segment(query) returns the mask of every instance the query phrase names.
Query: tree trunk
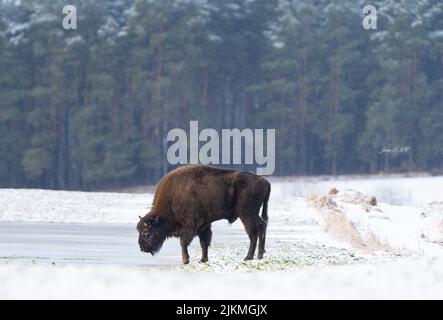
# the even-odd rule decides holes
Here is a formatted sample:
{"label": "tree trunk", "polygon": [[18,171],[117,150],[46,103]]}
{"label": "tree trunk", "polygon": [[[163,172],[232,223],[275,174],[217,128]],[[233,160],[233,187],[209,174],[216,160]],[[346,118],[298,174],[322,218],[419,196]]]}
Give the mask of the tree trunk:
{"label": "tree trunk", "polygon": [[307,125],[308,105],[308,97],[309,93],[308,80],[308,61],[307,52],[305,51],[302,58],[302,64],[300,82],[301,80],[299,95],[300,118],[299,123],[299,140],[300,144],[299,153],[299,170],[298,170],[300,174],[306,174],[307,168],[307,154],[306,129]]}
{"label": "tree trunk", "polygon": [[209,77],[208,64],[205,64],[204,69],[204,74],[203,93],[203,102],[202,100],[203,107],[207,108],[208,104],[208,99],[209,81]]}
{"label": "tree trunk", "polygon": [[[161,110],[161,118],[159,123],[157,123],[156,131],[159,135],[158,139],[160,150],[161,160],[162,166],[160,170],[160,176],[166,175],[168,166],[166,160],[167,147],[166,142],[167,114],[166,105],[162,104],[162,89],[161,82],[163,74],[164,52],[164,46],[161,41],[157,47],[155,83],[154,104],[155,110]],[[160,28],[160,33],[163,33],[164,26],[162,24]]]}
{"label": "tree trunk", "polygon": [[341,90],[341,45],[339,42],[337,51],[335,65],[333,68],[333,88],[332,119],[332,129],[330,133],[332,156],[331,163],[332,175],[336,175],[338,171],[337,158],[338,158],[337,151],[338,146],[337,143],[336,131],[337,121],[338,114],[340,110]]}

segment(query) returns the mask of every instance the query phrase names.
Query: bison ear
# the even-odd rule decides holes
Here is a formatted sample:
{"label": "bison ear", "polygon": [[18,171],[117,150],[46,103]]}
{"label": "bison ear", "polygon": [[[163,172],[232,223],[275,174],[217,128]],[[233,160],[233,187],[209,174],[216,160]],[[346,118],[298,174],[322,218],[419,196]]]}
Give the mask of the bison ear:
{"label": "bison ear", "polygon": [[161,225],[165,222],[163,218],[159,216],[157,216],[153,219],[155,220],[153,221],[155,225]]}

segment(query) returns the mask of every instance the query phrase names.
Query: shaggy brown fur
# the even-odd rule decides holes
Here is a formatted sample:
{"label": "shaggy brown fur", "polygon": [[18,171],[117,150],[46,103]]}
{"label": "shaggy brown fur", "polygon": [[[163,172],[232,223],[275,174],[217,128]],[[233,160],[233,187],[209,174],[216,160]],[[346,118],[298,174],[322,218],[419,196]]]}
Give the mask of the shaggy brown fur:
{"label": "shaggy brown fur", "polygon": [[[142,251],[154,254],[159,251],[164,241],[169,237],[179,237],[182,249],[183,264],[189,263],[188,246],[195,236],[199,236],[202,252],[201,262],[208,262],[208,248],[212,238],[211,223],[218,220],[226,219],[231,223],[240,218],[250,239],[250,246],[245,260],[253,259],[258,239],[259,245],[257,258],[261,259],[265,251],[266,226],[268,218],[267,213],[267,205],[270,194],[270,183],[262,177],[247,172],[219,169],[203,165],[192,165],[182,167],[171,172],[159,182],[151,211],[140,220],[137,226],[139,234],[139,244]],[[259,215],[260,209],[263,204],[261,218]]]}

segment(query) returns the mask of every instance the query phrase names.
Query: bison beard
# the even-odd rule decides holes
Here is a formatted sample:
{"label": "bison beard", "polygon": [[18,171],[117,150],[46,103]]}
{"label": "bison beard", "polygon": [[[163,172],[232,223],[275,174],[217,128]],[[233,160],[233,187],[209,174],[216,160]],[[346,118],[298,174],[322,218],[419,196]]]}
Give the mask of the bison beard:
{"label": "bison beard", "polygon": [[[240,218],[250,239],[250,246],[245,260],[253,259],[258,240],[258,253],[257,258],[261,259],[265,251],[265,244],[267,220],[267,205],[270,194],[270,183],[262,177],[246,172],[218,169],[203,165],[190,165],[175,170],[168,174],[159,182],[151,211],[140,220],[137,226],[139,234],[139,243],[141,251],[148,252],[153,255],[160,250],[165,240],[171,236],[179,237],[182,251],[183,264],[189,263],[188,247],[195,236],[199,237],[202,250],[201,262],[208,262],[208,248],[212,239],[211,223],[218,220],[226,219],[231,223]],[[263,206],[261,218],[259,215],[261,206]]]}

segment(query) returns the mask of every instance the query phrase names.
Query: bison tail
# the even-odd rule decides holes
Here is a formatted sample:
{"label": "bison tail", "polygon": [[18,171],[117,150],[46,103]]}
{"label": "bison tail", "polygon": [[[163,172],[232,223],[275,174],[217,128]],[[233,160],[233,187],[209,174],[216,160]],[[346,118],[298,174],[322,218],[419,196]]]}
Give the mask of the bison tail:
{"label": "bison tail", "polygon": [[261,217],[267,224],[268,220],[268,211],[267,213],[268,205],[268,201],[270,196],[271,188],[270,184],[268,182],[268,189],[267,189],[265,197],[263,203],[262,213]]}

